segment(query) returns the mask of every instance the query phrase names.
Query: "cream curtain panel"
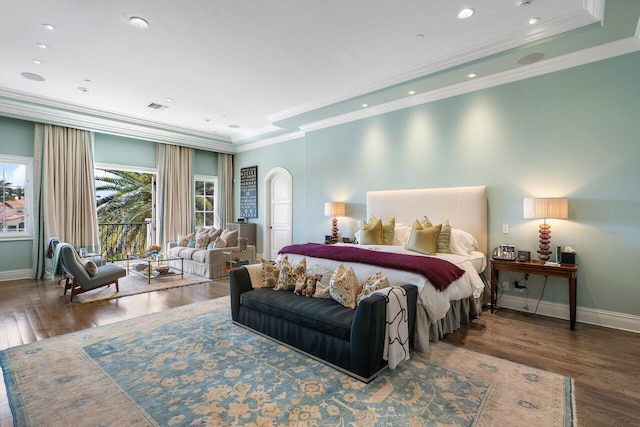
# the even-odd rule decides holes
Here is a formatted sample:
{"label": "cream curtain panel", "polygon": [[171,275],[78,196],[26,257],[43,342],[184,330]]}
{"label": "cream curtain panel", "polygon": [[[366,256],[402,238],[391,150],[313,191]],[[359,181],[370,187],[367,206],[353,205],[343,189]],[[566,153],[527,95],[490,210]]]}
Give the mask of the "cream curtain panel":
{"label": "cream curtain panel", "polygon": [[162,248],[167,242],[176,240],[178,234],[185,234],[192,229],[192,209],[193,201],[192,197],[193,173],[193,159],[194,153],[191,148],[172,145],[164,145],[159,149],[165,152],[159,155],[159,160],[164,162],[159,164],[159,172],[160,180],[159,185],[160,199],[158,204],[160,208],[161,230],[159,234]]}
{"label": "cream curtain panel", "polygon": [[93,136],[91,132],[51,125],[44,125],[42,163],[42,204],[44,245],[49,237],[57,237],[75,247],[85,247],[90,250],[97,250],[99,246],[93,159]]}
{"label": "cream curtain panel", "polygon": [[233,155],[220,153],[218,155],[218,189],[217,193],[218,219],[220,228],[226,227],[227,222],[233,222]]}

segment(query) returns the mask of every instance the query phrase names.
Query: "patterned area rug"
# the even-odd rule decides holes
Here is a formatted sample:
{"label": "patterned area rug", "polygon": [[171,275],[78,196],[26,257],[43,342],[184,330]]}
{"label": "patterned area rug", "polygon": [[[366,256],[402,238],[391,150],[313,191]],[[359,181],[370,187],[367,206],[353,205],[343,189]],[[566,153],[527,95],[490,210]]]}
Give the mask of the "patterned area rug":
{"label": "patterned area rug", "polygon": [[402,364],[395,370],[386,370],[368,386],[325,365],[231,323],[227,298],[221,298],[9,349],[0,353],[0,358],[16,426],[60,425],[165,426],[209,425],[386,426],[497,426],[516,425],[539,426],[575,426],[573,384],[570,378],[462,349],[441,342],[432,346],[429,355],[412,353],[411,360]]}
{"label": "patterned area rug", "polygon": [[166,289],[192,285],[212,281],[200,276],[185,273],[183,279],[178,275],[165,278],[156,279],[152,279],[150,284],[146,278],[135,274],[130,273],[119,280],[119,291],[117,293],[114,285],[99,288],[77,295],[73,300],[86,303],[117,298],[132,295],[151,292]]}

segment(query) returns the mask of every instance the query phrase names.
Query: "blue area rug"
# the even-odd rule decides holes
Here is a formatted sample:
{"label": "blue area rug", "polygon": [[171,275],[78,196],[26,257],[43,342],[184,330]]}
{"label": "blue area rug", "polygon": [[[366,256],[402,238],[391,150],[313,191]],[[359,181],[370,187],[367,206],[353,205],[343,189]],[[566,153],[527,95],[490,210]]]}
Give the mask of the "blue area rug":
{"label": "blue area rug", "polygon": [[440,343],[433,345],[429,355],[412,354],[411,360],[393,371],[388,370],[368,385],[231,323],[227,297],[6,350],[0,356],[16,425],[298,425],[302,426],[323,425],[424,425],[433,426],[510,425],[517,420],[519,425],[571,426],[575,422],[571,379]]}

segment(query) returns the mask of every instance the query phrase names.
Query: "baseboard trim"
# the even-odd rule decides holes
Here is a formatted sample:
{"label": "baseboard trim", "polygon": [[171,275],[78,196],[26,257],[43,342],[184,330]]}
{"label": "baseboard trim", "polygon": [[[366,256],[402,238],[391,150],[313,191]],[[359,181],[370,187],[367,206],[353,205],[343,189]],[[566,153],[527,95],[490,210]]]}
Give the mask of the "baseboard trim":
{"label": "baseboard trim", "polygon": [[[583,307],[576,307],[576,322],[622,330],[636,333],[640,333],[640,316]],[[507,295],[503,295],[498,299],[497,306],[527,313],[534,313],[551,317],[569,320],[569,308],[568,304],[541,301],[536,312],[537,300],[517,296]],[[525,309],[526,304],[529,310]]]}
{"label": "baseboard trim", "polygon": [[30,279],[32,276],[32,269],[24,269],[22,270],[0,271],[0,281],[4,281],[24,279]]}

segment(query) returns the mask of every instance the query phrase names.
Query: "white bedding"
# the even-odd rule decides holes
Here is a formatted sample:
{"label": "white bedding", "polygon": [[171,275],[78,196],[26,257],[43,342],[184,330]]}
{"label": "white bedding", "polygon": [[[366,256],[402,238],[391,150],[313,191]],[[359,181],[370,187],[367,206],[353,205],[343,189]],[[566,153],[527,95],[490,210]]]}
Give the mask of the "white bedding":
{"label": "white bedding", "polygon": [[[484,289],[484,284],[478,273],[483,271],[486,266],[486,259],[483,253],[475,252],[469,257],[451,254],[439,254],[434,257],[451,262],[465,271],[464,275],[459,279],[453,282],[446,290],[441,292],[436,290],[425,277],[420,274],[359,263],[342,263],[348,267],[352,267],[359,281],[363,282],[372,275],[379,271],[388,278],[390,286],[396,286],[406,284],[415,284],[418,288],[418,310],[422,306],[428,315],[429,320],[433,323],[443,318],[449,310],[451,301],[467,298],[472,295],[476,298],[480,297]],[[289,261],[294,265],[306,257],[307,268],[311,270],[318,269],[334,271],[341,262],[337,261],[294,254],[287,254]],[[356,245],[358,248],[404,254],[412,256],[428,256],[407,250],[401,246],[378,246]],[[429,325],[419,321],[417,325],[417,334],[428,339]],[[418,319],[425,318],[418,314]]]}

